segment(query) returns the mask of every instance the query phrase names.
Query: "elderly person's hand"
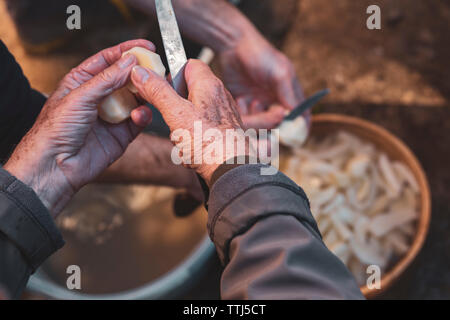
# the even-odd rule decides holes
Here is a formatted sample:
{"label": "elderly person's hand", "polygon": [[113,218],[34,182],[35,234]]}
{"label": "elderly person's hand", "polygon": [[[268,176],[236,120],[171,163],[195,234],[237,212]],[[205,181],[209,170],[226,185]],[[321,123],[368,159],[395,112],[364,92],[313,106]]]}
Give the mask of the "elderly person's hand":
{"label": "elderly person's hand", "polygon": [[123,154],[127,147],[151,120],[151,112],[147,107],[141,106],[133,111],[129,120],[117,125],[108,124],[98,118],[97,107],[102,100],[114,91],[126,85],[133,67],[138,63],[134,55],[127,55],[122,58],[122,53],[138,46],[154,51],[154,45],[146,40],[133,40],[105,50],[90,58],[74,69],[64,78],[55,92],[48,100],[36,122],[14,151],[4,168],[31,187],[54,216],[58,214],[70,198],[84,185],[94,179]]}
{"label": "elderly person's hand", "polygon": [[[271,129],[278,126],[288,111],[293,109],[303,101],[303,92],[293,66],[289,59],[282,53],[273,47],[244,15],[226,0],[172,0],[173,4],[182,33],[200,43],[211,48],[217,53],[222,69],[224,83],[236,100],[245,128],[266,129]],[[131,5],[151,15],[156,17],[155,0],[125,0]]]}
{"label": "elderly person's hand", "polygon": [[294,108],[304,100],[303,91],[292,64],[286,56],[275,48],[257,32],[252,32],[253,35],[248,35],[244,37],[233,47],[219,53],[219,57],[225,84],[237,101],[238,108],[246,128],[261,128],[272,129],[279,125],[288,111]]}
{"label": "elderly person's hand", "polygon": [[[190,60],[186,66],[185,75],[189,96],[187,100],[180,97],[165,79],[147,69],[138,66],[133,69],[131,79],[142,97],[156,107],[162,114],[172,133],[172,141],[179,146],[181,151],[186,152],[185,145],[189,150],[189,158],[184,153],[182,158],[190,160],[182,162],[185,166],[194,169],[209,183],[215,170],[229,159],[237,157],[250,155],[250,150],[254,150],[254,140],[247,140],[244,150],[227,150],[223,140],[208,139],[204,136],[209,129],[218,130],[222,137],[226,137],[227,129],[236,132],[242,131],[243,125],[234,100],[223,84],[212,72],[208,66],[198,60]],[[215,162],[206,161],[215,146],[223,147],[222,152],[217,152]],[[199,128],[197,124],[201,124],[201,131],[197,132]],[[200,155],[201,159],[195,159],[196,155]]]}

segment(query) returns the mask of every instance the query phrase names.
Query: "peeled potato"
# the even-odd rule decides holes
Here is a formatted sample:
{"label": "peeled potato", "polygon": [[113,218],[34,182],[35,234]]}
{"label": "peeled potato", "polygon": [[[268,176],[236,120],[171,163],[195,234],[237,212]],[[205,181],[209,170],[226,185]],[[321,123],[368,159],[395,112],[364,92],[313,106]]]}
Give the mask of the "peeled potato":
{"label": "peeled potato", "polygon": [[[136,47],[124,53],[123,52],[123,56],[127,54],[132,54],[136,57],[138,61],[138,65],[150,69],[159,75],[163,77],[165,76],[166,70],[162,62],[161,57],[157,54],[141,47]],[[132,93],[137,93],[137,90],[133,84],[129,82],[128,88]]]}
{"label": "peeled potato", "polygon": [[[130,82],[127,86],[116,91],[102,101],[98,108],[98,113],[100,118],[108,123],[117,124],[129,118],[133,109],[139,106],[139,105],[133,93],[137,93],[137,89]],[[129,53],[134,55],[137,59],[139,65],[150,69],[160,75],[164,77],[166,70],[159,55],[141,47],[136,47],[122,54],[125,55]]]}
{"label": "peeled potato", "polygon": [[117,124],[129,118],[131,114],[132,110],[139,106],[139,105],[133,93],[131,93],[126,87],[118,90],[113,93],[102,101],[98,110],[99,117],[108,123]]}

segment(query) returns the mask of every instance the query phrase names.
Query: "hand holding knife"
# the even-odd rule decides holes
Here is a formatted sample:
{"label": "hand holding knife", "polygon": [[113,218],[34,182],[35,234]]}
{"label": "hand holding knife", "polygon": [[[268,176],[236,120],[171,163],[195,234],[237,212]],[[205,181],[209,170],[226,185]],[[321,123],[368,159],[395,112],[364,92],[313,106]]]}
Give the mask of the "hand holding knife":
{"label": "hand holding knife", "polygon": [[[187,97],[188,93],[184,76],[184,72],[187,61],[187,57],[185,51],[182,39],[171,0],[155,0],[157,15],[170,72],[170,78],[174,88],[180,96]],[[186,216],[201,204],[197,200],[193,200],[189,195],[179,195],[175,198],[174,209],[177,216]],[[301,115],[312,107],[322,98],[328,94],[329,90],[323,90],[305,101],[291,112],[284,120],[292,120]]]}

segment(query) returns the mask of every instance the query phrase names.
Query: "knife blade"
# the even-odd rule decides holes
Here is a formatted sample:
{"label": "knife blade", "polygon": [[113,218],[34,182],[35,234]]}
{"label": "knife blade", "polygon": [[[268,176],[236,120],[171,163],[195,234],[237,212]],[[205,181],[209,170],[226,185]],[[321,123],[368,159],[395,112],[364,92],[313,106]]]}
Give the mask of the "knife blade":
{"label": "knife blade", "polygon": [[176,91],[182,96],[186,97],[187,93],[186,85],[184,77],[184,68],[187,62],[187,58],[180,32],[171,0],[155,0],[158,20],[167,59],[169,66],[172,84]]}
{"label": "knife blade", "polygon": [[291,113],[286,116],[283,121],[287,121],[296,119],[298,117],[318,103],[322,98],[329,94],[330,90],[329,89],[325,89],[323,90],[318,92],[306,100],[294,109]]}

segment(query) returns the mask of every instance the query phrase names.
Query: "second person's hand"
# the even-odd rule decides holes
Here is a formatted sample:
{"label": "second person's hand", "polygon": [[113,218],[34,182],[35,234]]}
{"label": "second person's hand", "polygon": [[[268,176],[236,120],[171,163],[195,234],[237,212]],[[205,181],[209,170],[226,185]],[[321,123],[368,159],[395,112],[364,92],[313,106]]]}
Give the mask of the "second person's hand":
{"label": "second person's hand", "polygon": [[225,84],[236,99],[238,108],[246,128],[269,129],[277,127],[288,113],[304,100],[303,91],[292,63],[284,54],[275,48],[257,32],[249,28],[248,34],[244,37],[233,47],[219,53],[219,59],[222,69]]}

